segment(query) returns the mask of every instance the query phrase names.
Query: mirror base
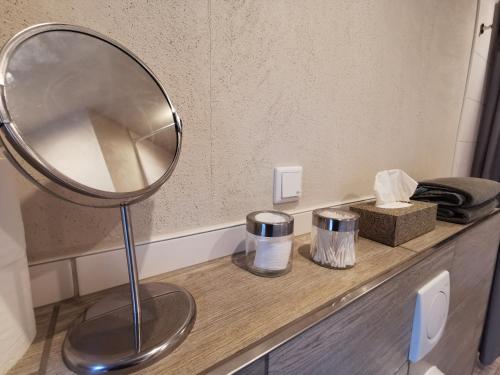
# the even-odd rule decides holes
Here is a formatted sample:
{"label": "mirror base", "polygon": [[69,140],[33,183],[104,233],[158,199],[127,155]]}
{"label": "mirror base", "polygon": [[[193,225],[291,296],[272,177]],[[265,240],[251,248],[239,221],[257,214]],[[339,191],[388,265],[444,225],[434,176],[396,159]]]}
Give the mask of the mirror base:
{"label": "mirror base", "polygon": [[190,331],[195,321],[196,309],[193,297],[183,288],[168,283],[151,283],[140,286],[142,316],[139,334],[134,330],[132,310],[129,291],[125,290],[110,296],[92,306],[76,320],[66,335],[62,350],[63,360],[70,369],[78,374],[127,373],[132,372],[147,366],[171,352],[183,341]]}

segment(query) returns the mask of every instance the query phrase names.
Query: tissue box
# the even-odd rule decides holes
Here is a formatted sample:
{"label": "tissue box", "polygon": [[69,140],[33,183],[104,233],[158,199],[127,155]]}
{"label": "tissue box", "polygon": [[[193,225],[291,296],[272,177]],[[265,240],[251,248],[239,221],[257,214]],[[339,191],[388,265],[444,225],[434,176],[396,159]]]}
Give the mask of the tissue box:
{"label": "tissue box", "polygon": [[391,209],[375,207],[375,202],[370,202],[351,206],[350,209],[360,215],[359,226],[359,235],[366,238],[394,247],[433,230],[436,224],[437,204],[424,202],[411,201],[412,205],[408,207]]}

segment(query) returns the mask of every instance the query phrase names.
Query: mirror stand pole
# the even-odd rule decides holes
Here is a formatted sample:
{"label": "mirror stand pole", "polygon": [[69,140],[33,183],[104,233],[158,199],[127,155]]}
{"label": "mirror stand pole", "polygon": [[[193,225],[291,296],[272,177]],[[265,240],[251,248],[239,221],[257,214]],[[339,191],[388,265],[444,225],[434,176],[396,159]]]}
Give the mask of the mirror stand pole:
{"label": "mirror stand pole", "polygon": [[130,209],[128,205],[121,205],[120,207],[122,227],[127,259],[127,263],[130,287],[131,303],[132,307],[134,336],[135,346],[138,353],[141,349],[141,327],[142,315],[139,291],[139,282],[134,239],[131,220]]}
{"label": "mirror stand pole", "polygon": [[195,321],[196,307],[194,299],[186,289],[173,284],[162,282],[149,282],[139,286],[138,271],[129,205],[123,204],[120,208],[130,284],[130,291],[123,289],[91,306],[80,316],[69,330],[63,344],[62,356],[66,365],[77,374],[91,375],[133,371],[142,368],[166,355],[176,348],[188,335]]}

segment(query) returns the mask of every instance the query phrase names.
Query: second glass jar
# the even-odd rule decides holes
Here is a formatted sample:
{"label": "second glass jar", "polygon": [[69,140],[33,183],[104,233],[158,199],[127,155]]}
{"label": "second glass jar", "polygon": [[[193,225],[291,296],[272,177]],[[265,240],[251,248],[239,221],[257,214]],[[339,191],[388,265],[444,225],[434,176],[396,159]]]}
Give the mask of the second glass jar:
{"label": "second glass jar", "polygon": [[310,254],[313,261],[323,266],[331,268],[344,269],[354,267],[357,258],[355,254],[358,235],[358,227],[359,215],[353,212],[330,208],[321,208],[313,211],[313,218],[311,234],[311,245]]}

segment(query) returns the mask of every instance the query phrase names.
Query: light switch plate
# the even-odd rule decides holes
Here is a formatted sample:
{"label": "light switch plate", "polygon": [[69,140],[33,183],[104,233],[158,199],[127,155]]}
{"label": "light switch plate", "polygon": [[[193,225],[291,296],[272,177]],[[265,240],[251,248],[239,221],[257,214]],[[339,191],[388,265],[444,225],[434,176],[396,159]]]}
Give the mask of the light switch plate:
{"label": "light switch plate", "polygon": [[273,202],[276,204],[295,201],[299,200],[302,192],[302,166],[294,166],[292,167],[276,167],[274,170],[274,191]]}
{"label": "light switch plate", "polygon": [[450,296],[450,279],[448,271],[443,271],[438,275],[418,290],[413,323],[409,357],[410,361],[414,363],[420,360],[431,351],[434,346],[438,343],[444,331],[448,315]]}

